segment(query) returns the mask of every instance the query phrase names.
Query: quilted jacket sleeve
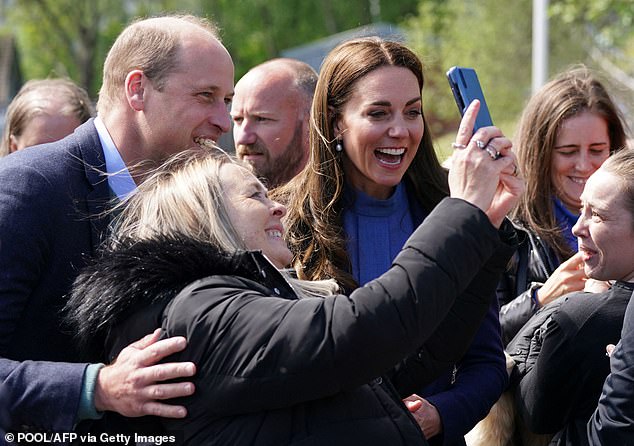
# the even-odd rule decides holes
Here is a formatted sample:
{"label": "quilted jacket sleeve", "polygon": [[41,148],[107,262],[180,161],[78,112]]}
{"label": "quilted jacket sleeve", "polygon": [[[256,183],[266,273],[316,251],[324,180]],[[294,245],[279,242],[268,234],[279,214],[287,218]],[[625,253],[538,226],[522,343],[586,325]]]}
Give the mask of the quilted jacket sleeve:
{"label": "quilted jacket sleeve", "polygon": [[[167,336],[182,335],[187,336],[189,348],[180,355],[197,363],[200,372],[195,383],[200,393],[214,395],[207,410],[224,414],[275,408],[324,397],[358,386],[387,371],[399,361],[413,353],[435,332],[454,304],[501,244],[499,235],[483,212],[462,200],[445,199],[412,235],[388,272],[346,296],[340,295],[323,299],[313,298],[290,300],[264,295],[254,287],[240,286],[235,278],[216,276],[187,288],[177,296],[166,311],[164,326]],[[491,296],[482,296],[482,303],[487,306]]]}

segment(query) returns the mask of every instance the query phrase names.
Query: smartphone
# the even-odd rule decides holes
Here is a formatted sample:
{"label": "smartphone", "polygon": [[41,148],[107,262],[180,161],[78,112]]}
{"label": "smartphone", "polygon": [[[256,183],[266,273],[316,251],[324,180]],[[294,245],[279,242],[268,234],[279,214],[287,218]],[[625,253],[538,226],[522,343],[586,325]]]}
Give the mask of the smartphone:
{"label": "smartphone", "polygon": [[447,71],[447,77],[457,105],[462,116],[467,108],[474,99],[480,100],[480,108],[476,120],[473,132],[480,128],[493,125],[492,121],[476,71],[472,68],[454,66]]}

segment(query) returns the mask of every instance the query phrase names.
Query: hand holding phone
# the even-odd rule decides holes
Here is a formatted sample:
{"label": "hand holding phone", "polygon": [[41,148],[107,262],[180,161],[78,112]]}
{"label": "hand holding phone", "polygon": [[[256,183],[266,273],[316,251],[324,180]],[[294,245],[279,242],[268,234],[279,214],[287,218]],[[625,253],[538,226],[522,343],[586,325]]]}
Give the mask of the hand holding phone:
{"label": "hand holding phone", "polygon": [[455,66],[446,71],[447,77],[457,105],[462,117],[471,102],[475,99],[480,100],[480,109],[477,116],[473,131],[474,133],[479,128],[493,125],[491,117],[475,69]]}

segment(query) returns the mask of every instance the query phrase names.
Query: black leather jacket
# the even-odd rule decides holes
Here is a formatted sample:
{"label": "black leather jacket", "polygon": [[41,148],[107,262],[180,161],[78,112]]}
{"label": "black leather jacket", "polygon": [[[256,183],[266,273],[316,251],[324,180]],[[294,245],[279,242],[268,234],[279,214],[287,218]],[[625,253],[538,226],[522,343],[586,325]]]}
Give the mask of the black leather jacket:
{"label": "black leather jacket", "polygon": [[516,222],[513,222],[518,235],[519,245],[517,251],[512,258],[498,286],[497,297],[501,308],[500,313],[500,322],[502,330],[502,338],[504,345],[508,344],[522,327],[539,309],[539,305],[533,298],[533,293],[542,286],[556,268],[560,265],[561,261],[555,252],[537,235]]}

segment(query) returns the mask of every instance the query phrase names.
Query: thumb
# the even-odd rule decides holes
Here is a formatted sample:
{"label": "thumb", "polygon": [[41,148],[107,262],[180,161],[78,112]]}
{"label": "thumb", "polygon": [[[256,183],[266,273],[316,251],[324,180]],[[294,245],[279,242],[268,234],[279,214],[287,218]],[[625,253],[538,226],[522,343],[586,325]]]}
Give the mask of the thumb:
{"label": "thumb", "polygon": [[421,400],[418,400],[414,401],[404,401],[405,404],[408,410],[412,413],[416,412],[418,410],[422,407],[422,402]]}

